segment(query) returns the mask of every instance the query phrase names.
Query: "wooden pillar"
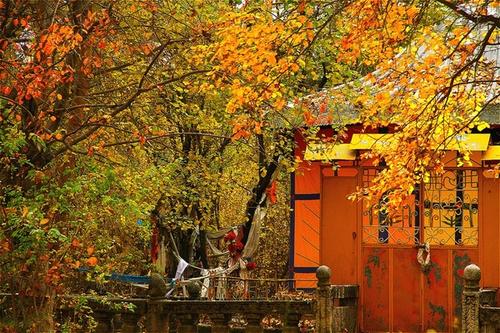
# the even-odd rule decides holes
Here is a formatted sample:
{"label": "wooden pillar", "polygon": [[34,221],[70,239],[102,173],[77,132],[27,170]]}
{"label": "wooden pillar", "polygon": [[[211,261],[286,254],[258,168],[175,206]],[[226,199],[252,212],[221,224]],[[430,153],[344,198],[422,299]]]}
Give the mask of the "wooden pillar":
{"label": "wooden pillar", "polygon": [[333,304],[331,294],[331,287],[330,283],[331,271],[329,267],[324,265],[317,268],[316,275],[318,280],[317,287],[317,298],[316,321],[316,328],[318,333],[332,333],[332,316]]}
{"label": "wooden pillar", "polygon": [[473,264],[469,264],[464,270],[464,287],[462,295],[462,333],[476,333],[480,332],[479,321],[480,291],[479,284],[481,276],[480,268]]}

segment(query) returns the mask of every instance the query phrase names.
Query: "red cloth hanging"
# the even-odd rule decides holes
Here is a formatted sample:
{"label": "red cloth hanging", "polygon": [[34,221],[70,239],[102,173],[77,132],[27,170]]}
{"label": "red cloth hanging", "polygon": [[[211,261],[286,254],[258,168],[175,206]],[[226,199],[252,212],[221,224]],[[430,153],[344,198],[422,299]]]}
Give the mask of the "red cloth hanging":
{"label": "red cloth hanging", "polygon": [[270,186],[266,189],[266,194],[271,204],[275,204],[277,202],[276,181],[273,181]]}

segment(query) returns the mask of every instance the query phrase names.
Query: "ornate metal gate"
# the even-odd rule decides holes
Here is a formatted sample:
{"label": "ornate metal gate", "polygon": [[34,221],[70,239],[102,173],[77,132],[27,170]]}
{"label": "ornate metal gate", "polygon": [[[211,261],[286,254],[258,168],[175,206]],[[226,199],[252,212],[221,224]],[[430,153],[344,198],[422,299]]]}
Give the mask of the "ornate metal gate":
{"label": "ornate metal gate", "polygon": [[[453,168],[445,170],[442,175],[433,175],[424,183],[417,186],[410,198],[401,204],[400,212],[394,216],[390,216],[380,209],[385,197],[374,203],[364,203],[361,214],[361,251],[359,273],[361,284],[361,301],[364,306],[361,320],[363,331],[376,332],[398,331],[409,332],[418,332],[430,329],[440,332],[448,332],[458,328],[461,311],[460,304],[460,297],[462,289],[461,275],[465,266],[478,258],[479,192],[479,177],[478,170]],[[360,183],[367,187],[377,174],[378,170],[366,168],[362,170]]]}

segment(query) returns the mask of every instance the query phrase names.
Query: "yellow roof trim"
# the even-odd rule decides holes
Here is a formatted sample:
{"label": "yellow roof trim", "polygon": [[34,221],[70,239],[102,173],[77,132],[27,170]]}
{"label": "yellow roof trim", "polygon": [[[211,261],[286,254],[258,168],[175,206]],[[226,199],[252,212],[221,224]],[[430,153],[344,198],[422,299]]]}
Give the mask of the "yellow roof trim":
{"label": "yellow roof trim", "polygon": [[500,146],[498,145],[491,145],[493,146],[489,146],[482,158],[483,161],[496,161],[500,160]]}
{"label": "yellow roof trim", "polygon": [[490,138],[490,134],[461,134],[463,135],[458,135],[447,144],[444,150],[456,150],[463,149],[473,151],[486,151],[488,148]]}
{"label": "yellow roof trim", "polygon": [[394,134],[353,134],[350,145],[350,149],[359,150],[367,150],[371,149],[375,146],[380,146],[387,145],[394,136]]}
{"label": "yellow roof trim", "polygon": [[[490,138],[490,134],[461,134],[451,139],[444,147],[443,145],[439,146],[439,150],[456,150],[485,151],[487,150]],[[353,134],[350,145],[350,149],[359,150],[369,150],[376,146],[378,147],[390,144],[390,140],[394,138],[394,134]]]}
{"label": "yellow roof trim", "polygon": [[304,159],[309,161],[322,160],[356,160],[356,152],[350,149],[350,144],[319,143],[311,143],[308,144],[304,155]]}

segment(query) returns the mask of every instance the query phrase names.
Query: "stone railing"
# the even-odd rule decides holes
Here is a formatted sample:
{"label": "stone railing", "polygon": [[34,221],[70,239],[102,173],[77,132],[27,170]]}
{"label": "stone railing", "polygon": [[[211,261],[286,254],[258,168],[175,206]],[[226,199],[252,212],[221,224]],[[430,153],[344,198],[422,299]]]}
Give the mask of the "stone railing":
{"label": "stone railing", "polygon": [[480,289],[480,284],[481,272],[478,266],[471,264],[464,269],[464,287],[462,297],[462,332],[473,333],[493,333],[500,330],[500,307],[496,307],[496,289]]}
{"label": "stone railing", "polygon": [[[322,333],[345,332],[357,332],[357,313],[358,285],[340,286],[330,285],[331,270],[324,265],[317,269],[318,286],[313,299],[295,300],[177,300],[154,298],[120,298],[78,297],[79,302],[84,302],[92,311],[91,315],[96,324],[95,333],[137,333],[141,332],[154,333],[179,332],[183,333],[200,332],[222,333],[233,332],[314,332]],[[57,315],[61,321],[75,316],[76,306],[70,305],[60,308]]]}

